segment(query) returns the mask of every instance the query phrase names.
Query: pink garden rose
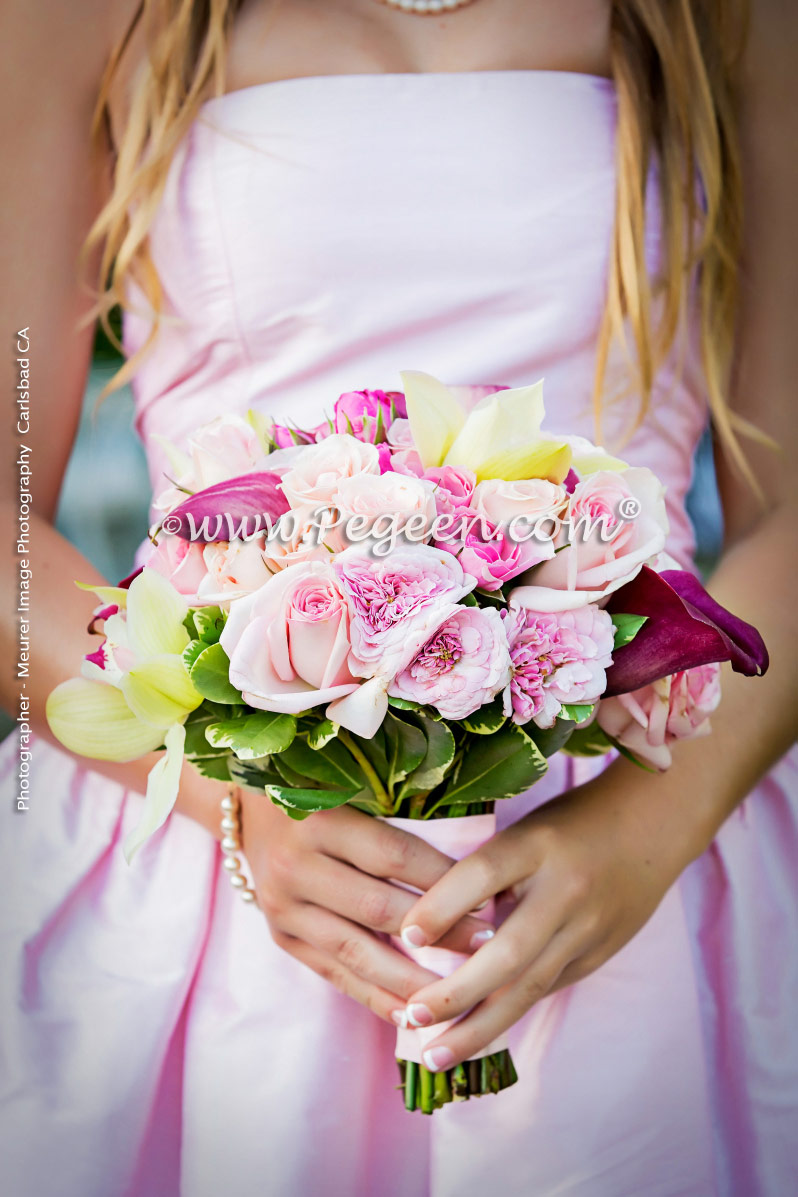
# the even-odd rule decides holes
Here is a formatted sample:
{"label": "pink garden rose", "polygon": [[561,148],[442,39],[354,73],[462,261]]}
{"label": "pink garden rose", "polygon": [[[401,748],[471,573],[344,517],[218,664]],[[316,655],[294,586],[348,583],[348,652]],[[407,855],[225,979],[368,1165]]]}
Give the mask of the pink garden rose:
{"label": "pink garden rose", "polygon": [[503,614],[512,665],[512,676],[504,694],[504,712],[520,725],[532,720],[541,728],[552,727],[564,704],[585,704],[597,702],[604,690],[607,670],[611,663],[615,629],[609,614],[594,605],[587,604],[577,609],[555,613],[539,612],[514,602],[511,595],[510,606]]}
{"label": "pink garden rose", "polygon": [[282,477],[283,492],[292,508],[331,504],[339,483],[346,478],[380,474],[380,456],[376,447],[371,444],[364,444],[351,436],[343,434],[333,434],[320,442],[303,448],[292,460],[291,467]]}
{"label": "pink garden rose", "polygon": [[583,605],[585,601],[598,601],[632,579],[645,563],[654,560],[664,547],[668,528],[663,487],[654,474],[646,468],[632,468],[622,471],[599,471],[585,478],[576,485],[569,499],[562,545],[553,557],[539,565],[528,579],[536,590],[547,590],[545,609],[554,611]]}
{"label": "pink garden rose", "polygon": [[435,707],[444,719],[464,719],[491,700],[510,683],[510,658],[505,631],[500,614],[495,608],[458,607],[448,619],[440,626],[389,688],[389,694]]}
{"label": "pink garden rose", "polygon": [[387,432],[386,439],[390,447],[393,451],[414,449],[415,445],[409,420],[403,417],[399,417],[393,421]]}
{"label": "pink garden rose", "polygon": [[264,562],[273,573],[289,566],[308,561],[329,561],[333,552],[337,551],[342,546],[331,542],[327,530],[332,529],[340,516],[332,508],[308,506],[291,510],[285,513],[274,526],[272,533],[264,542],[262,551]]}
{"label": "pink garden rose", "polygon": [[309,707],[334,700],[355,690],[358,684],[347,664],[350,648],[348,603],[333,569],[323,562],[306,562],[286,568],[272,577],[252,595],[233,601],[220,641],[230,659],[229,679],[251,706],[268,711],[297,713]]}
{"label": "pink garden rose", "polygon": [[712,663],[675,673],[633,692],[602,700],[597,711],[597,720],[600,727],[641,761],[663,771],[670,767],[672,760],[670,746],[676,740],[709,734],[710,728],[709,717],[720,702],[720,664]]}
{"label": "pink garden rose", "polygon": [[542,550],[539,559],[543,560],[553,556],[553,546],[551,542],[557,530],[559,519],[567,503],[567,493],[564,487],[544,479],[535,479],[509,482],[498,479],[489,479],[479,483],[475,491],[472,506],[478,512],[485,515],[492,523],[513,535],[514,528],[522,535],[534,530],[540,533],[535,538]]}
{"label": "pink garden rose", "polygon": [[364,442],[376,443],[385,439],[387,431],[395,418],[406,418],[406,408],[403,394],[399,392],[385,392],[381,390],[346,391],[335,403],[333,420],[335,432],[349,434]]}

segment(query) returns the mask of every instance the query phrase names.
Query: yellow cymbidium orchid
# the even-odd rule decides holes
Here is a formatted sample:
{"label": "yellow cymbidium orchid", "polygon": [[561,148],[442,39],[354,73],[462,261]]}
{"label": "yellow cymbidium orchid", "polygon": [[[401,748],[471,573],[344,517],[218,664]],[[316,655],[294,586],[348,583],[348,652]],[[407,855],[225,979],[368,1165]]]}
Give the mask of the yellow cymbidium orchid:
{"label": "yellow cymbidium orchid", "polygon": [[185,719],[203,700],[191,682],[181,655],[190,638],[183,623],[188,609],[183,598],[167,580],[153,570],[143,569],[127,590],[110,587],[93,588],[106,606],[97,617],[104,620],[105,643],[84,660],[83,675],[56,686],[47,701],[46,714],[52,732],[71,752],[94,759],[122,762],[135,759],[165,744],[166,755],[150,772],[144,809],[139,825],[124,844],[128,860],[151,832],[163,823],[175,803],[183,756]]}
{"label": "yellow cymbidium orchid", "polygon": [[498,391],[481,399],[470,412],[466,412],[447,388],[432,376],[418,372],[406,372],[401,375],[404,388],[409,422],[416,447],[425,466],[451,465],[472,470],[479,481],[495,478],[511,481],[539,478],[562,483],[571,465],[572,453],[568,440],[540,432],[545,412],[542,394],[542,381],[531,386]]}

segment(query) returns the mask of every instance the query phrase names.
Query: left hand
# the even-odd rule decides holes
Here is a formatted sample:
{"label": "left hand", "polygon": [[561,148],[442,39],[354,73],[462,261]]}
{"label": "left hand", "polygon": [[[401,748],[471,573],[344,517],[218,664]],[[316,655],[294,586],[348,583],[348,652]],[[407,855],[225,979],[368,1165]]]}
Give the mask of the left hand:
{"label": "left hand", "polygon": [[436,1072],[476,1055],[542,997],[591,973],[622,947],[643,926],[684,867],[697,853],[684,826],[684,811],[677,800],[670,806],[665,778],[647,778],[652,784],[640,786],[639,770],[620,760],[600,777],[529,814],[451,868],[406,914],[401,929],[415,928],[410,940],[434,944],[460,919],[489,898],[507,891],[517,904],[496,933],[453,973],[418,990],[407,1002],[408,1026],[425,1025],[460,1018],[424,1051],[424,1064]]}

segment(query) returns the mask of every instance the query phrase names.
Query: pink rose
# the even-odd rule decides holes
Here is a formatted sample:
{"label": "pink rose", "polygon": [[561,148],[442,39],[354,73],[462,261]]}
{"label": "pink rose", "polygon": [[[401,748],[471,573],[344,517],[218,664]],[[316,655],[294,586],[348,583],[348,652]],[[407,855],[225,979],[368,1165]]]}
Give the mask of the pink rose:
{"label": "pink rose", "polygon": [[463,719],[491,700],[508,685],[510,678],[510,659],[507,640],[500,615],[495,608],[458,607],[433,634],[389,688],[389,694],[435,707],[445,719]]}
{"label": "pink rose", "polygon": [[[541,549],[540,561],[551,557],[554,551],[552,540],[559,528],[559,519],[567,503],[567,493],[564,487],[544,479],[535,479],[509,482],[498,479],[490,479],[479,483],[475,490],[472,506],[478,512],[485,515],[494,525],[499,526],[513,538],[527,537],[536,541]],[[534,531],[534,537],[528,537]]]}
{"label": "pink rose", "polygon": [[505,583],[523,572],[540,559],[536,542],[524,543],[515,542],[499,528],[495,527],[482,515],[473,511],[462,510],[452,514],[453,524],[451,531],[440,522],[447,517],[442,516],[438,523],[440,529],[437,543],[440,547],[457,555],[464,570],[475,577],[479,588],[489,592],[500,589]]}
{"label": "pink rose", "polygon": [[425,470],[419,454],[415,448],[392,451],[391,456],[391,469],[396,472],[411,476],[424,477]]}
{"label": "pink rose", "polygon": [[385,440],[387,431],[395,418],[406,418],[406,409],[403,395],[398,392],[385,392],[381,390],[348,391],[340,396],[334,407],[334,428],[337,433],[347,433],[364,442],[373,443]]}
{"label": "pink rose", "polygon": [[273,573],[305,561],[329,561],[333,552],[338,551],[343,545],[330,540],[340,514],[329,507],[308,507],[289,510],[276,523],[271,534],[263,543],[262,554],[267,566]]}
{"label": "pink rose", "polygon": [[321,442],[302,448],[291,464],[291,468],[282,477],[282,489],[292,508],[326,505],[331,504],[339,483],[345,478],[380,474],[380,458],[377,448],[371,444],[365,444],[350,435],[332,434]]}
{"label": "pink rose", "polygon": [[196,430],[188,439],[188,456],[177,454],[184,464],[180,469],[174,462],[172,468],[178,475],[176,485],[171,485],[156,498],[154,505],[158,511],[170,511],[186,498],[187,493],[194,493],[230,479],[269,468],[267,456],[255,431],[248,421],[237,415],[229,414],[217,418]]}
{"label": "pink rose", "polygon": [[720,701],[720,664],[710,663],[670,675],[633,692],[602,700],[598,707],[597,722],[603,730],[640,760],[661,771],[670,767],[672,760],[670,746],[675,740],[706,735],[710,730],[709,717]]}
{"label": "pink rose", "polygon": [[430,538],[436,510],[432,484],[409,476],[391,472],[382,474],[343,479],[339,484],[334,496],[334,501],[342,520],[337,530],[343,542],[364,546],[367,541],[378,556],[395,548],[398,539],[419,544]]}
{"label": "pink rose", "polygon": [[606,686],[606,670],[612,662],[614,627],[610,615],[593,604],[587,604],[578,609],[554,613],[538,612],[515,602],[512,595],[509,608],[502,613],[508,640],[512,665],[512,677],[504,695],[505,713],[520,725],[532,720],[541,728],[552,727],[564,704],[591,704],[597,702]]}
{"label": "pink rose", "polygon": [[599,471],[578,482],[569,498],[560,548],[552,558],[537,566],[528,579],[536,590],[547,590],[546,610],[560,610],[603,598],[633,578],[644,564],[655,559],[664,547],[668,526],[662,485],[653,473],[645,468],[631,468],[620,472]]}
{"label": "pink rose", "polygon": [[205,545],[202,556],[208,573],[198,589],[198,598],[205,603],[227,602],[251,594],[265,583],[272,573],[264,555],[264,538],[258,537],[251,540],[226,542],[216,542]]}
{"label": "pink rose", "polygon": [[295,713],[353,692],[358,684],[346,663],[350,651],[348,603],[336,576],[329,564],[308,562],[288,567],[272,577],[254,594],[234,601],[220,641],[230,659],[229,678],[250,705],[263,710]]}
{"label": "pink rose", "polygon": [[435,488],[435,500],[438,513],[447,515],[469,511],[476,486],[476,475],[469,469],[449,466],[427,468],[424,472],[424,478],[433,483]]}
{"label": "pink rose", "polygon": [[203,554],[204,542],[183,540],[181,537],[160,533],[157,546],[152,554],[145,562],[146,566],[167,579],[182,596],[196,600],[198,606],[209,600],[198,599],[198,591],[208,572]]}
{"label": "pink rose", "polygon": [[406,418],[398,418],[393,421],[388,430],[386,439],[392,450],[407,450],[416,448],[413,438],[409,420]]}

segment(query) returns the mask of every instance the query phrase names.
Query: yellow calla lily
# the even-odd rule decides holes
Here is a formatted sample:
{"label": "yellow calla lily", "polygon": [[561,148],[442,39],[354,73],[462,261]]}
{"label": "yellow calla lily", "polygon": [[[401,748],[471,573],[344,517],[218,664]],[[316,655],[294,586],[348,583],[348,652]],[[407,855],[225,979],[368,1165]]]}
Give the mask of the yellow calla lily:
{"label": "yellow calla lily", "polygon": [[436,467],[442,465],[447,453],[466,422],[466,413],[445,385],[429,374],[415,371],[405,371],[400,374],[403,386],[409,423],[415,445],[424,467]]}
{"label": "yellow calla lily", "polygon": [[184,754],[185,730],[183,724],[174,724],[164,736],[165,753],[149,772],[143,811],[138,824],[126,838],[122,848],[128,865],[145,840],[163,825],[173,808],[177,798]]}
{"label": "yellow calla lily", "polygon": [[164,742],[164,730],[141,722],[131,710],[122,691],[111,685],[79,677],[67,680],[55,688],[48,697],[46,705],[46,717],[53,734],[70,751],[93,759],[122,762],[136,759],[159,747]]}
{"label": "yellow calla lily", "polygon": [[468,413],[444,384],[431,376],[420,372],[405,372],[401,375],[405,393],[408,416],[415,445],[425,466],[451,465],[472,470],[479,481],[495,478],[511,481],[541,477],[559,483],[566,477],[571,464],[572,453],[568,440],[541,433],[540,429],[545,413],[541,381],[531,386],[498,391],[485,397]]}

